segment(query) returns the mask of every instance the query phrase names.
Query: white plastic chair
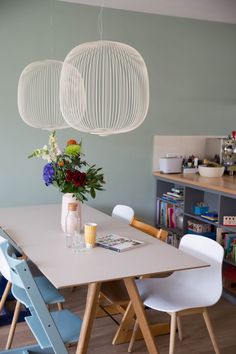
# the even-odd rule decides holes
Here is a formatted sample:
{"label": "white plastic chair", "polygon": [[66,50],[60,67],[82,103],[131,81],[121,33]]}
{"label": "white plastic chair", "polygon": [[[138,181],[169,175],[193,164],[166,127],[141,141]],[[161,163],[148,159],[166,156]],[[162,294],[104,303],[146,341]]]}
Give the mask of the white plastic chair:
{"label": "white plastic chair", "polygon": [[116,205],[113,209],[112,213],[112,217],[114,217],[123,221],[124,221],[129,224],[131,223],[134,217],[134,211],[131,207],[124,205]]}
{"label": "white plastic chair", "polygon": [[[215,353],[219,354],[220,352],[216,342],[215,337],[208,314],[207,307],[214,305],[220,299],[222,292],[222,265],[224,252],[222,247],[216,242],[203,236],[193,235],[184,235],[181,240],[179,249],[208,263],[209,267],[200,268],[174,272],[172,275],[166,278],[152,278],[141,280],[137,280],[137,286],[145,306],[152,309],[168,313],[171,317],[170,343],[169,350],[169,354],[174,354],[176,322],[178,326],[179,339],[182,340],[182,330],[180,321],[180,317],[185,315],[199,313],[203,315],[214,349]],[[129,352],[131,352],[135,336],[135,332],[129,347]],[[135,331],[137,331],[137,322],[135,326]]]}

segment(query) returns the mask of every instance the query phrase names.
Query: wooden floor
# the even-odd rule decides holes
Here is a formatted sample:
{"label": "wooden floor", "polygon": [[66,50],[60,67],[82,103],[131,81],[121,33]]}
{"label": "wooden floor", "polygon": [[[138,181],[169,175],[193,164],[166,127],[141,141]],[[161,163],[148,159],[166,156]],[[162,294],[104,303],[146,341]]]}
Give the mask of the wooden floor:
{"label": "wooden floor", "polygon": [[[219,303],[210,309],[210,314],[218,341],[221,352],[221,354],[236,354],[236,306],[221,298]],[[193,316],[187,316],[182,320],[183,324],[184,336],[183,342],[176,341],[176,354],[209,354],[213,353],[212,347],[201,316],[197,315]],[[88,354],[118,354],[127,353],[127,344],[112,346],[112,339],[117,327],[108,317],[95,320],[88,352]],[[86,288],[77,288],[73,293],[69,288],[63,292],[67,300],[65,307],[71,309],[82,316],[86,297]],[[20,346],[26,344],[34,343],[34,340],[25,322],[18,324],[13,346]],[[169,337],[166,335],[157,338],[158,346],[160,354],[168,354],[168,343]],[[158,313],[149,309],[148,314],[149,320],[165,320],[170,318],[167,315]],[[0,329],[0,349],[4,348],[9,326],[2,326]],[[147,353],[146,347],[144,341],[136,341],[134,347],[134,353],[142,354]],[[76,346],[69,348],[69,353],[75,353]]]}

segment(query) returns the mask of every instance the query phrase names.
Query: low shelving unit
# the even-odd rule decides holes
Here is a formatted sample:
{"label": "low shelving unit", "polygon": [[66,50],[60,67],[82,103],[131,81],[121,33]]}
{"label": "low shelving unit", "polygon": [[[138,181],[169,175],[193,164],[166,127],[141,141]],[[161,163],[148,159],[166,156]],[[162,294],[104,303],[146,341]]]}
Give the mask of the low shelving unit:
{"label": "low shelving unit", "polygon": [[[217,233],[221,228],[224,233],[236,233],[236,226],[223,226],[223,216],[236,216],[236,177],[227,175],[220,178],[212,178],[202,177],[197,174],[164,174],[157,172],[153,172],[156,179],[156,226],[166,228],[171,234],[176,234],[179,240],[183,234],[188,233],[188,224],[189,220],[203,223],[210,226]],[[225,259],[224,264],[224,272],[225,276],[224,283],[224,296],[234,303],[236,303],[236,264],[235,260],[229,259]],[[178,208],[179,214],[182,207],[182,215],[178,215],[179,220],[178,225],[173,228],[167,223],[163,221],[163,215],[160,219],[160,213],[164,213],[160,206],[161,203],[166,203],[175,209]],[[206,219],[194,214],[194,205],[201,201],[207,203],[209,210],[218,212],[218,220],[214,221]],[[173,189],[182,189],[183,193],[183,202],[172,202],[168,200],[163,200],[162,196]],[[232,282],[229,281],[228,274],[232,278]]]}

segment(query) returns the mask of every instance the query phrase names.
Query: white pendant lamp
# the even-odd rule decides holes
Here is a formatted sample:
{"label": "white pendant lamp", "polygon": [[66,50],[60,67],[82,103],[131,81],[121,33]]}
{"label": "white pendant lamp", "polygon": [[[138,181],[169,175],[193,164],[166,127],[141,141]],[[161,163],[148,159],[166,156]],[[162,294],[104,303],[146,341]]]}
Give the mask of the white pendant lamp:
{"label": "white pendant lamp", "polygon": [[25,123],[32,127],[50,130],[69,128],[62,115],[60,109],[59,96],[60,76],[63,62],[55,60],[44,60],[31,63],[25,68],[21,74],[18,85],[18,109],[21,117]]}
{"label": "white pendant lamp", "polygon": [[125,44],[111,41],[100,40],[95,42],[84,43],[72,49],[66,57],[62,67],[60,85],[60,104],[63,117],[70,126],[80,131],[104,136],[114,134],[122,133],[134,130],[144,121],[148,110],[149,102],[149,82],[147,69],[143,59],[137,50]]}

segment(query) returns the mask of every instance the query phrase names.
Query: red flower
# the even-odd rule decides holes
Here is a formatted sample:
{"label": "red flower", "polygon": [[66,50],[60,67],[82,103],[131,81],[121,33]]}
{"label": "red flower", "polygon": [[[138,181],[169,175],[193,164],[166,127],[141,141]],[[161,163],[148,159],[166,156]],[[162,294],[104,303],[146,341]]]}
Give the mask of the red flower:
{"label": "red flower", "polygon": [[67,170],[66,175],[66,181],[69,182],[70,182],[77,187],[85,185],[86,181],[86,173],[78,171],[75,171]]}

